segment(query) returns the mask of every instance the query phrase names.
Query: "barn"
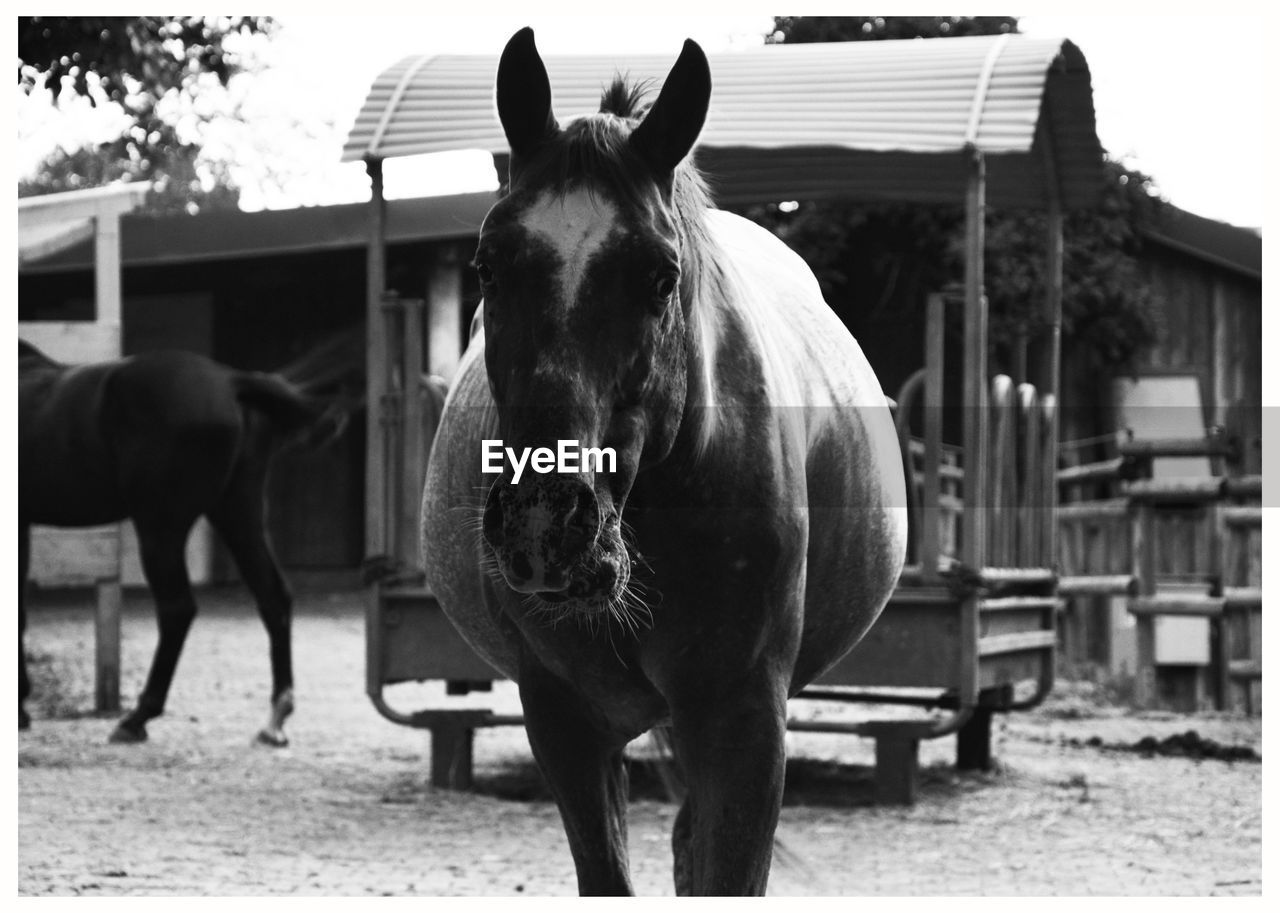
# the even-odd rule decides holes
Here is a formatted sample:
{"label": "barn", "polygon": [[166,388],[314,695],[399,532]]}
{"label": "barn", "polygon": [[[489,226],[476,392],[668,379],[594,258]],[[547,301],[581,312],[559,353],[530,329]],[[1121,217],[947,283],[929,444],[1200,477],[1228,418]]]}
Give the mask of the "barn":
{"label": "barn", "polygon": [[[121,217],[122,350],[125,355],[164,348],[190,349],[239,368],[266,370],[324,359],[326,372],[363,382],[366,209],[361,204],[250,213],[234,211],[164,218],[132,213]],[[350,432],[324,451],[288,451],[279,458],[271,482],[271,534],[282,563],[295,574],[353,576],[365,556],[363,484],[365,411],[356,414]],[[388,207],[389,262],[393,285],[406,295],[421,295],[443,272],[451,275],[459,310],[473,309],[478,297],[464,268],[476,231],[493,198],[489,193],[394,201]],[[77,243],[19,266],[19,320],[23,322],[88,322],[94,319],[94,246],[87,236]],[[193,576],[205,583],[234,579],[234,569],[218,543],[208,540],[209,560],[193,565]],[[126,543],[125,582],[139,584],[143,581]]]}

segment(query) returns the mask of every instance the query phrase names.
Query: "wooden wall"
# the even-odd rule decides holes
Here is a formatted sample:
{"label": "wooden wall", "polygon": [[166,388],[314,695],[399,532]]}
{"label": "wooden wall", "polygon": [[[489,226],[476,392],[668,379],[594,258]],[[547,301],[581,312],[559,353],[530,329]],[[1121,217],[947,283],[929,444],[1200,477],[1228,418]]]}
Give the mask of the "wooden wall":
{"label": "wooden wall", "polygon": [[1262,343],[1261,282],[1188,256],[1149,244],[1148,273],[1155,301],[1158,326],[1158,340],[1143,360],[1141,370],[1150,373],[1193,373],[1200,378],[1206,426],[1220,424],[1241,442],[1241,461],[1223,468],[1230,475],[1261,473],[1261,363]]}

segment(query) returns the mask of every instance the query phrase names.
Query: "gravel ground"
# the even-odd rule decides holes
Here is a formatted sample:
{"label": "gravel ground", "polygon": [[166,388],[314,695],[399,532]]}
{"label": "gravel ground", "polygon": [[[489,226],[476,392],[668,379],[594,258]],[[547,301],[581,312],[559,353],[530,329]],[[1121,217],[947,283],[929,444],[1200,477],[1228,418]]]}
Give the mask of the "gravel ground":
{"label": "gravel ground", "polygon": [[[92,611],[88,600],[37,595],[26,636],[36,694],[29,704],[34,726],[18,736],[18,893],[22,895],[562,895],[576,892],[572,866],[555,807],[546,798],[520,727],[481,730],[475,744],[477,791],[460,794],[428,786],[429,735],[384,721],[364,695],[363,594],[349,591],[304,593],[294,620],[298,710],[288,726],[293,744],[283,751],[252,747],[251,736],[266,718],[269,677],[265,635],[244,592],[228,588],[205,592],[164,715],[150,725],[151,742],[137,747],[106,744],[113,720],[92,714]],[[873,742],[849,736],[790,734],[787,799],[779,831],[790,861],[775,863],[769,890],[772,895],[1258,895],[1262,894],[1261,762],[1179,756],[1178,748],[1261,757],[1261,720],[1216,714],[1138,714],[1097,703],[1086,689],[1061,684],[1049,701],[1035,711],[996,718],[993,735],[997,767],[990,773],[956,775],[953,737],[924,743],[919,801],[910,808],[874,805],[870,795]],[[629,810],[633,880],[638,894],[671,895],[669,836],[675,808],[641,787]],[[127,703],[139,692],[154,643],[154,618],[145,593],[130,593],[123,615],[123,694]],[[470,702],[517,712],[514,690],[503,682],[492,694],[446,699],[440,685],[400,686],[391,698],[405,710]],[[1145,738],[1148,749],[1167,739],[1164,752],[1131,750]]]}

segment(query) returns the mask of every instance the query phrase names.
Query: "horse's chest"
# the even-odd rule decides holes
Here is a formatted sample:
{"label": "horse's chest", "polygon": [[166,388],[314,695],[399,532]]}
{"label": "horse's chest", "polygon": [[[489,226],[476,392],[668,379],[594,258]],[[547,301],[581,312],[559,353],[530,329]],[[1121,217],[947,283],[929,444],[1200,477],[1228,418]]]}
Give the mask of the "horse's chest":
{"label": "horse's chest", "polygon": [[526,635],[526,642],[538,664],[570,685],[604,728],[634,738],[668,717],[667,702],[646,675],[640,655],[640,641],[617,634],[586,638],[556,636],[543,632]]}

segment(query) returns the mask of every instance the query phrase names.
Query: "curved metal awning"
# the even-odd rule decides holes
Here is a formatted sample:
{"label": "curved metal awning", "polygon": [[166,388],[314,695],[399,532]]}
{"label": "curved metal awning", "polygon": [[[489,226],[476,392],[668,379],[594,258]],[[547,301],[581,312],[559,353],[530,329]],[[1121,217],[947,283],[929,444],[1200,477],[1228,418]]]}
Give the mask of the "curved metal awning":
{"label": "curved metal awning", "polygon": [[[697,157],[720,203],[808,198],[961,202],[968,178],[962,151],[970,143],[987,157],[987,201],[994,206],[1043,207],[1055,192],[1065,209],[1094,205],[1101,185],[1102,148],[1097,138],[1089,69],[1081,52],[1070,40],[1007,36],[764,46],[750,50],[709,55],[713,84],[711,107]],[[497,55],[405,57],[376,79],[344,145],[344,162],[464,149],[484,149],[504,161],[507,147],[493,104]],[[558,119],[597,110],[601,90],[616,71],[660,85],[679,49],[669,54],[634,56],[578,55],[545,57]]]}

